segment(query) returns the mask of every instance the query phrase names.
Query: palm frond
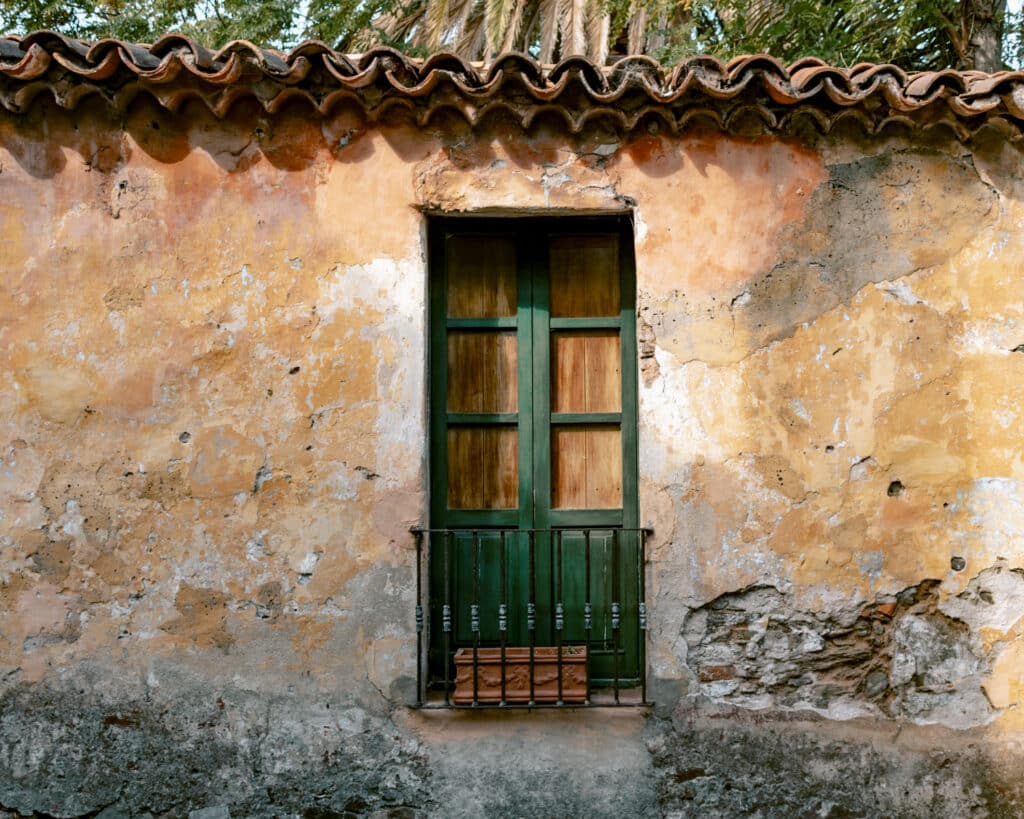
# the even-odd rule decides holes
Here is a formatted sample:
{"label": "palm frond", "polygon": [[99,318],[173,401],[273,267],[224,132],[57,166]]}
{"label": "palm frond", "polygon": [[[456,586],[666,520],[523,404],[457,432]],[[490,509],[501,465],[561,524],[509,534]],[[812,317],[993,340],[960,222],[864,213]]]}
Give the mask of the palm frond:
{"label": "palm frond", "polygon": [[504,40],[506,31],[509,27],[516,0],[485,0],[485,14],[486,48],[489,56],[497,52]]}
{"label": "palm frond", "polygon": [[450,0],[431,0],[425,5],[424,27],[424,45],[433,50],[439,48],[444,38],[449,24],[450,6]]}
{"label": "palm frond", "polygon": [[566,9],[562,19],[562,50],[561,57],[586,54],[586,0],[567,0],[565,5]]}
{"label": "palm frond", "polygon": [[504,52],[515,50],[525,51],[524,44],[519,43],[519,36],[523,21],[526,0],[516,0],[512,15],[506,28],[505,37],[500,50]]}
{"label": "palm frond", "polygon": [[450,27],[450,34],[449,39],[450,47],[460,54],[463,54],[458,49],[458,44],[463,38],[464,31],[468,21],[472,13],[477,10],[478,4],[477,0],[455,0],[456,4],[452,11],[453,23]]}
{"label": "palm frond", "polygon": [[599,65],[603,65],[607,60],[611,19],[610,15],[603,10],[601,0],[589,0],[587,11],[586,36],[587,45],[586,52],[588,57]]}
{"label": "palm frond", "polygon": [[473,3],[470,7],[468,15],[461,29],[460,37],[456,44],[456,50],[459,55],[471,60],[482,59],[486,45],[485,13],[482,5]]}
{"label": "palm frond", "polygon": [[538,23],[540,31],[540,42],[539,59],[541,63],[551,63],[554,59],[561,21],[563,0],[540,0]]}

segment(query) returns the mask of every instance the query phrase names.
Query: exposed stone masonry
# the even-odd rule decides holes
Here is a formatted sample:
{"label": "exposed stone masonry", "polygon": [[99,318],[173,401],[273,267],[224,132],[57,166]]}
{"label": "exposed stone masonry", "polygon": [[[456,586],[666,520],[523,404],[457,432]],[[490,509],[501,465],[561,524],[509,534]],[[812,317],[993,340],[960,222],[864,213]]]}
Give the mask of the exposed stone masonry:
{"label": "exposed stone masonry", "polygon": [[[981,687],[1002,647],[1001,643],[985,649],[967,624],[940,611],[936,589],[940,581],[930,580],[871,605],[817,614],[796,609],[786,595],[771,587],[755,587],[721,596],[690,613],[684,622],[683,633],[688,648],[687,663],[699,682],[702,695],[755,708],[784,707],[819,711],[842,718],[858,713],[929,721],[935,719],[966,725],[986,722],[993,713]],[[1024,578],[1015,593],[1024,592]]]}

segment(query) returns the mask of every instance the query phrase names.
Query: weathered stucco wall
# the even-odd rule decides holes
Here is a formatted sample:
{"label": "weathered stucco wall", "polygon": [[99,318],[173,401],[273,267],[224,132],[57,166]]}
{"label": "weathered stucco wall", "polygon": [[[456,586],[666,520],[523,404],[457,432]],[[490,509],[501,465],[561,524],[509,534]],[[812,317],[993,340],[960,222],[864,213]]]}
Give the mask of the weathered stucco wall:
{"label": "weathered stucco wall", "polygon": [[[1024,806],[1017,776],[1024,696],[1024,291],[1024,186],[1019,151],[998,139],[969,146],[911,136],[805,138],[589,133],[571,140],[555,129],[369,126],[344,110],[323,121],[300,107],[269,117],[241,103],[222,121],[195,104],[174,115],[141,96],[123,118],[84,102],[73,115],[39,102],[27,115],[0,118],[0,613],[0,812],[176,816],[214,805],[252,816],[421,811],[446,815],[651,813],[819,811],[819,815],[1016,815]],[[652,686],[659,706],[649,719],[586,713],[564,716],[421,715],[408,711],[414,674],[412,525],[426,521],[425,212],[631,212],[635,215],[640,339],[640,457],[642,519],[656,530],[650,564]]]}

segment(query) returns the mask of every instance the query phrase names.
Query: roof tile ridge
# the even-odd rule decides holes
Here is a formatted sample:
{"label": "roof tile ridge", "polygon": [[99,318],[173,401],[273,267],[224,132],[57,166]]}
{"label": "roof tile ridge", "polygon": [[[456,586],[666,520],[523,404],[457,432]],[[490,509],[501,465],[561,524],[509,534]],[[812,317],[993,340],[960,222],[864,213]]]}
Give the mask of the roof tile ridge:
{"label": "roof tile ridge", "polygon": [[617,100],[631,88],[639,86],[653,99],[658,99],[664,96],[668,90],[666,73],[663,67],[654,59],[646,55],[626,55],[605,68],[605,79],[608,86],[612,91],[602,97],[607,101]]}
{"label": "roof tile ridge", "polygon": [[777,58],[768,54],[754,54],[752,55],[738,55],[730,59],[726,64],[726,75],[729,81],[747,72],[768,71],[774,71],[789,80],[789,72],[786,66]]}
{"label": "roof tile ridge", "polygon": [[1024,84],[1024,70],[1009,70],[974,78],[968,83],[968,88],[960,95],[966,98],[972,98],[976,96],[986,96],[994,92],[1002,86],[1008,86]]}
{"label": "roof tile ridge", "polygon": [[724,88],[727,74],[726,64],[716,56],[703,54],[689,56],[682,59],[676,64],[667,80],[666,87],[666,101],[676,99],[695,85],[700,85],[701,89],[706,91],[713,80],[719,88]]}
{"label": "roof tile ridge", "polygon": [[53,56],[55,50],[52,44],[54,43],[69,52],[85,58],[89,49],[89,45],[86,41],[74,38],[52,30],[41,29],[28,34],[20,40],[20,45],[23,50],[28,46],[38,44]]}
{"label": "roof tile ridge", "polygon": [[96,55],[108,48],[120,51],[122,63],[133,70],[137,68],[144,70],[154,69],[160,65],[160,59],[153,54],[150,45],[130,42],[114,38],[105,38],[94,43],[89,52],[89,58],[94,59]]}
{"label": "roof tile ridge", "polygon": [[511,50],[502,52],[487,65],[485,83],[489,82],[499,70],[505,76],[509,75],[508,64],[514,65],[518,74],[528,86],[540,88],[544,86],[547,81],[547,74],[544,67],[540,62],[524,52]]}
{"label": "roof tile ridge", "polygon": [[263,48],[247,40],[233,40],[217,50],[213,57],[215,62],[221,62],[225,57],[235,56],[242,62],[254,65],[266,75],[287,84],[298,84],[312,71],[313,63],[304,54]]}
{"label": "roof tile ridge", "polygon": [[57,64],[76,75],[92,81],[102,81],[110,78],[122,64],[122,58],[120,49],[111,49],[97,62],[87,60],[83,62],[70,59],[60,52],[54,52],[51,57]]}
{"label": "roof tile ridge", "polygon": [[597,89],[605,90],[607,86],[605,75],[594,62],[582,55],[569,55],[561,60],[550,69],[547,76],[549,82],[558,85],[564,75],[572,75],[580,78],[586,89],[590,90]]}
{"label": "roof tile ridge", "polygon": [[[199,44],[196,40],[178,32],[171,32],[161,36],[150,48],[150,52],[153,56],[161,58],[172,52],[182,61],[183,65],[191,64],[203,70],[215,70],[212,51]],[[182,55],[178,49],[183,46],[186,50],[188,55]],[[190,56],[191,60],[186,58]]]}
{"label": "roof tile ridge", "polygon": [[338,55],[344,58],[344,55],[334,51],[328,44],[318,39],[307,39],[298,44],[282,56],[285,62],[289,67],[301,59],[307,60],[312,64],[323,64],[328,55]]}
{"label": "roof tile ridge", "polygon": [[[27,82],[42,76],[48,70],[52,60],[51,54],[38,44],[31,44],[27,50],[22,50],[19,42],[18,49],[19,57],[17,62],[10,64],[0,63],[0,74],[14,80]],[[0,51],[0,61],[4,58],[9,51],[5,49]]]}
{"label": "roof tile ridge", "polygon": [[[963,72],[953,69],[944,69],[940,70],[915,72],[909,75],[903,89],[905,96],[915,98],[934,97],[944,88],[951,90],[956,89],[956,93],[961,93],[966,90],[967,86]],[[938,91],[932,90],[939,86]]]}

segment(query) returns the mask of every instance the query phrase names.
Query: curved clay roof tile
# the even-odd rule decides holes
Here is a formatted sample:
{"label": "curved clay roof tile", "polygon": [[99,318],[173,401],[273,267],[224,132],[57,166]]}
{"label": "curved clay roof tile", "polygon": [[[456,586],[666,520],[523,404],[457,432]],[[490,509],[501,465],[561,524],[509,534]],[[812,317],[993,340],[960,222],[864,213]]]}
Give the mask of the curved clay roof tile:
{"label": "curved clay roof tile", "polygon": [[[190,38],[178,33],[169,33],[160,37],[150,48],[151,53],[159,59],[173,52],[185,52],[191,56],[194,63],[201,68],[212,69],[213,65],[211,53]],[[177,57],[184,59],[185,53],[178,53]]]}
{"label": "curved clay roof tile", "polygon": [[742,72],[758,70],[767,71],[773,71],[781,75],[787,75],[786,67],[776,58],[767,54],[755,54],[753,55],[742,55],[731,58],[725,66],[725,73],[731,77]]}
{"label": "curved clay roof tile", "polygon": [[31,45],[26,52],[18,48],[17,54],[19,58],[15,61],[16,55],[7,44],[11,41],[4,39],[0,43],[0,74],[17,81],[26,82],[32,80],[45,74],[49,67],[52,59],[49,52],[39,45]]}
{"label": "curved clay roof tile", "polygon": [[744,55],[725,63],[709,55],[690,56],[669,69],[646,56],[630,56],[604,67],[576,55],[550,67],[516,51],[502,54],[487,64],[470,63],[451,53],[439,53],[421,61],[384,46],[360,55],[344,55],[313,39],[286,53],[237,40],[214,52],[182,34],[167,34],[150,46],[107,39],[90,44],[50,31],[38,31],[23,38],[0,38],[0,107],[21,114],[45,92],[64,108],[73,108],[83,99],[98,93],[122,111],[140,93],[148,93],[170,110],[177,110],[189,99],[198,99],[220,117],[240,98],[253,98],[267,111],[279,110],[289,100],[303,99],[323,115],[342,100],[354,101],[370,119],[387,111],[406,110],[414,121],[427,122],[442,110],[454,109],[471,124],[512,116],[525,128],[540,118],[555,115],[572,131],[599,120],[627,130],[660,121],[674,131],[691,122],[710,121],[728,129],[759,121],[771,132],[813,124],[825,133],[850,113],[871,134],[888,127],[947,128],[963,139],[989,123],[1018,140],[1024,127],[1024,72],[981,73],[946,70],[908,75],[896,66],[860,63],[846,70],[809,56],[786,66],[769,54]]}
{"label": "curved clay roof tile", "polygon": [[991,75],[985,75],[972,81],[968,89],[963,96],[970,98],[977,96],[986,96],[997,92],[1001,89],[1008,89],[1024,81],[1024,71],[1007,71]]}
{"label": "curved clay roof tile", "polygon": [[444,71],[456,75],[460,75],[470,79],[468,85],[480,83],[480,77],[472,66],[455,54],[450,52],[437,52],[426,59],[416,72],[422,77],[436,71]]}
{"label": "curved clay roof tile", "polygon": [[162,61],[146,47],[124,42],[119,40],[110,39],[98,42],[93,48],[97,50],[100,45],[108,44],[117,48],[121,55],[122,64],[131,69],[152,70],[157,68]]}
{"label": "curved clay roof tile", "polygon": [[197,78],[215,85],[231,85],[235,83],[241,78],[244,63],[236,53],[231,53],[223,64],[219,65],[211,60],[207,63],[204,59],[202,66],[197,61],[188,59],[188,54],[179,59],[183,68]]}
{"label": "curved clay roof tile", "polygon": [[824,65],[804,65],[799,68],[790,70],[789,76],[794,87],[803,90],[808,89],[812,86],[819,86],[827,77],[835,84],[849,88],[853,87],[847,72],[832,66]]}
{"label": "curved clay roof tile", "polygon": [[541,86],[545,81],[541,66],[528,55],[515,51],[510,51],[502,53],[486,67],[484,83],[489,84],[495,75],[499,73],[506,77],[511,76],[516,76],[520,78],[528,85],[535,87]]}
{"label": "curved clay roof tile", "polygon": [[891,76],[903,87],[908,81],[907,75],[900,67],[890,64],[858,63],[848,71],[852,81],[860,83],[869,81],[881,76]]}
{"label": "curved clay roof tile", "polygon": [[319,40],[307,40],[297,46],[286,54],[284,58],[289,65],[301,57],[316,63],[322,62],[324,57],[333,53],[329,45]]}
{"label": "curved clay roof tile", "polygon": [[394,86],[397,88],[414,86],[419,84],[417,67],[410,59],[397,50],[387,47],[376,47],[361,57],[360,63],[364,68],[372,63],[379,63],[381,71],[390,76],[394,76],[400,85]]}
{"label": "curved clay roof tile", "polygon": [[50,30],[38,30],[21,39],[21,45],[23,49],[37,44],[52,54],[56,52],[63,52],[67,54],[72,54],[84,59],[88,54],[89,46],[84,42]]}
{"label": "curved clay roof tile", "polygon": [[905,87],[906,96],[921,98],[929,97],[933,95],[936,89],[947,88],[957,93],[965,92],[967,84],[962,74],[952,70],[942,70],[944,71],[922,72],[911,76]]}
{"label": "curved clay roof tile", "polygon": [[60,52],[55,52],[52,57],[58,64],[82,78],[95,82],[109,79],[121,66],[121,58],[119,50],[113,49],[106,53],[100,61],[94,64],[87,63],[83,65],[79,60],[70,59]]}
{"label": "curved clay roof tile", "polygon": [[342,87],[352,90],[366,89],[377,84],[379,77],[383,76],[384,70],[380,62],[373,61],[366,67],[353,63],[346,59],[339,61],[336,56],[325,56],[324,64],[330,74]]}
{"label": "curved clay roof tile", "polygon": [[579,77],[589,89],[600,92],[606,90],[606,82],[602,70],[583,56],[575,55],[565,58],[553,67],[548,75],[549,81],[557,84],[563,75],[572,74]]}
{"label": "curved clay roof tile", "polygon": [[968,99],[961,97],[954,97],[949,100],[950,109],[959,116],[966,118],[985,114],[995,110],[1002,106],[1002,101],[998,95],[992,95],[985,97],[979,96]]}
{"label": "curved clay roof tile", "polygon": [[135,62],[123,61],[123,63],[129,70],[140,78],[154,83],[169,84],[176,79],[183,67],[183,62],[176,52],[170,52],[157,62],[155,66],[149,67],[149,62],[145,68]]}
{"label": "curved clay roof tile", "polygon": [[827,98],[836,105],[843,107],[851,107],[864,102],[876,88],[870,86],[866,89],[851,87],[844,77],[841,83],[836,83],[834,75],[828,74],[822,77],[822,87]]}

